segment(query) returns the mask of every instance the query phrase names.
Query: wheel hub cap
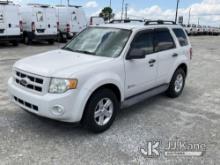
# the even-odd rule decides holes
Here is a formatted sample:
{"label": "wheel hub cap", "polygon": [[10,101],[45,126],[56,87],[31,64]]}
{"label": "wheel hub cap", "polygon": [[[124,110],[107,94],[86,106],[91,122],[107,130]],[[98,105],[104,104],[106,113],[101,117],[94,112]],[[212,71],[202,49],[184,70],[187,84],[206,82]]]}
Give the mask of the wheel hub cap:
{"label": "wheel hub cap", "polygon": [[183,77],[180,73],[179,76],[178,74],[175,82],[175,91],[178,93],[182,90],[183,86]]}
{"label": "wheel hub cap", "polygon": [[96,123],[101,126],[106,125],[110,120],[113,114],[113,107],[114,109],[113,103],[109,98],[105,98],[101,100],[100,100],[97,105],[95,111],[94,118]]}

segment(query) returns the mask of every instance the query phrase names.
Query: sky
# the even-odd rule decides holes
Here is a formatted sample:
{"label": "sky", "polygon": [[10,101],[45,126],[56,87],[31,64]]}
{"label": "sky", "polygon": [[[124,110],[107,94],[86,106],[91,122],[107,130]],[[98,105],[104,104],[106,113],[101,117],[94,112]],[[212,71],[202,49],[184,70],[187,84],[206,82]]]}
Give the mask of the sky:
{"label": "sky", "polygon": [[[184,16],[184,23],[188,23],[189,12],[191,8],[191,14],[190,23],[198,24],[198,22],[201,24],[207,25],[220,26],[220,0],[180,0],[179,8],[179,16]],[[128,5],[128,16],[131,18],[159,19],[173,20],[175,17],[176,0],[124,0]],[[110,0],[70,0],[70,4],[83,6],[86,13],[87,17],[98,15],[103,8],[110,5]],[[67,4],[67,0],[13,0],[17,3],[24,4],[31,2],[41,3],[45,3],[53,5],[60,4]],[[116,15],[116,19],[121,17],[122,0],[112,0],[112,5],[113,11]]]}

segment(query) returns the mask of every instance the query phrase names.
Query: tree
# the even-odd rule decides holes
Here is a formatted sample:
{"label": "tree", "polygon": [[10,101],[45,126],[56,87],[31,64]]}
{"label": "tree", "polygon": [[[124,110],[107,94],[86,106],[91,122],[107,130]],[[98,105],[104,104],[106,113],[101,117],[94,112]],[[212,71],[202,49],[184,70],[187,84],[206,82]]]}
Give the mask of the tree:
{"label": "tree", "polygon": [[113,11],[111,7],[105,7],[101,12],[99,15],[99,16],[104,18],[105,21],[109,20],[114,17],[114,15]]}

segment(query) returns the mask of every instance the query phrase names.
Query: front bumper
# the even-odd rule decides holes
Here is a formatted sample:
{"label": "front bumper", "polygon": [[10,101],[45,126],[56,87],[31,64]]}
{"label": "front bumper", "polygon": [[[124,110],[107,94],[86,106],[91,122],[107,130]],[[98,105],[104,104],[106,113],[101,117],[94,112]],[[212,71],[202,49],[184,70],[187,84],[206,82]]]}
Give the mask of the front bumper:
{"label": "front bumper", "polygon": [[[17,105],[22,108],[26,110],[39,116],[40,116],[56,120],[67,122],[78,122],[81,120],[76,118],[77,115],[79,115],[74,112],[74,107],[77,96],[77,89],[76,91],[70,90],[63,94],[50,94],[48,93],[44,95],[40,95],[29,92],[22,89],[14,83],[13,78],[10,78],[8,82],[8,89],[11,100]],[[58,108],[56,107],[61,107],[63,111],[61,114],[54,113],[54,108]]]}
{"label": "front bumper", "polygon": [[56,40],[57,39],[57,35],[34,35],[34,37],[33,38],[37,40]]}
{"label": "front bumper", "polygon": [[1,35],[3,36],[1,36],[0,34],[0,41],[20,41],[21,40],[21,36],[20,35],[6,36]]}

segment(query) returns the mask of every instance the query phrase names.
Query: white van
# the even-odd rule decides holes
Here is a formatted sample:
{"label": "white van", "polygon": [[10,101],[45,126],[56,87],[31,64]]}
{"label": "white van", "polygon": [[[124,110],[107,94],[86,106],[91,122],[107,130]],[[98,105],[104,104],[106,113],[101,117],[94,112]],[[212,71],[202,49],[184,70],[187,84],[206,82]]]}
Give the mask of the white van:
{"label": "white van", "polygon": [[59,34],[59,38],[64,41],[67,39],[70,39],[78,33],[85,29],[87,26],[87,21],[84,10],[83,9],[81,6],[67,6],[57,5],[56,7],[56,11],[57,11],[59,27],[58,28]]}
{"label": "white van", "polygon": [[26,44],[30,44],[33,40],[45,40],[49,42],[52,45],[57,38],[58,31],[57,30],[57,26],[58,18],[56,13],[56,9],[48,5],[34,4],[28,4],[27,6],[23,6],[20,8],[21,16],[23,23],[23,37],[24,41]]}
{"label": "white van", "polygon": [[96,16],[92,16],[91,18],[90,16],[90,20],[89,24],[92,25],[96,25],[105,24],[105,22],[103,18],[101,17]]}
{"label": "white van", "polygon": [[191,24],[187,25],[185,29],[188,35],[197,35],[198,33],[197,26],[194,24]]}
{"label": "white van", "polygon": [[21,37],[22,23],[20,22],[19,7],[11,2],[4,1],[0,1],[0,41],[4,41],[3,42],[7,41],[11,42],[14,46],[17,46]]}

